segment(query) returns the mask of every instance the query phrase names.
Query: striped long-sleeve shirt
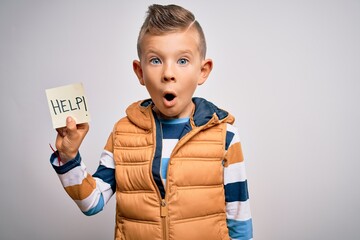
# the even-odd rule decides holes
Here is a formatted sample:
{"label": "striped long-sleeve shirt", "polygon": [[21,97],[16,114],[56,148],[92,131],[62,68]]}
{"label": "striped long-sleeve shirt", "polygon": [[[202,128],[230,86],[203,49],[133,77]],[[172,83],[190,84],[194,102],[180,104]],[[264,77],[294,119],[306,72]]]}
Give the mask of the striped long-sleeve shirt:
{"label": "striped long-sleeve shirt", "polygon": [[[108,201],[115,192],[115,167],[112,153],[108,151],[104,150],[101,156],[99,166],[95,174],[91,175],[87,172],[86,167],[79,154],[72,160],[63,165],[59,166],[55,153],[51,157],[51,162],[59,177],[62,184],[70,196],[76,203],[82,212],[86,215],[92,215],[97,213],[102,210]],[[245,167],[239,137],[237,130],[233,125],[227,124],[226,145],[226,151],[225,158],[223,162],[224,172],[224,186],[227,222],[230,238],[234,240],[237,239],[245,240],[252,239],[252,220],[251,216]],[[164,145],[162,160],[161,175],[164,181],[166,181],[166,171],[168,160],[166,152],[171,153],[171,150],[176,143],[177,139],[169,140],[169,134],[165,132],[163,141],[169,143]],[[182,121],[176,121],[177,125],[180,126]],[[163,122],[163,124],[175,124],[170,122]],[[170,134],[170,139],[173,138],[174,134]]]}

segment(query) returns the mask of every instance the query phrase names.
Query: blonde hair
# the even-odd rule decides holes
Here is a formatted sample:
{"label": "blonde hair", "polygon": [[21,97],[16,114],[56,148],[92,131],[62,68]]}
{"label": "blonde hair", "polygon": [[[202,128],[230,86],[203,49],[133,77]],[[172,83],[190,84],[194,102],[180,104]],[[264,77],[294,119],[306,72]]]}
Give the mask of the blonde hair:
{"label": "blonde hair", "polygon": [[188,29],[194,26],[199,36],[199,50],[202,58],[205,58],[206,54],[206,42],[205,38],[204,33],[200,25],[196,20],[194,14],[186,9],[177,5],[172,4],[170,5],[163,5],[153,4],[148,7],[147,15],[145,20],[140,30],[137,42],[137,50],[139,58],[141,57],[141,41],[145,34],[158,35],[184,30]]}

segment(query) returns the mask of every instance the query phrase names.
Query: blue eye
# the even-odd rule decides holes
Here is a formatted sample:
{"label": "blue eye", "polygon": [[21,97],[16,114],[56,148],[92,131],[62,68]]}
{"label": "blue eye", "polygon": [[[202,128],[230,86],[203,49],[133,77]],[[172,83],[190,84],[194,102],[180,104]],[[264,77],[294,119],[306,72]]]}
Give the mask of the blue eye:
{"label": "blue eye", "polygon": [[150,58],[150,63],[153,64],[158,65],[156,64],[161,64],[161,62],[159,58],[152,58],[151,60]]}
{"label": "blue eye", "polygon": [[178,60],[178,64],[183,65],[188,63],[190,61],[186,60],[188,59],[182,58]]}

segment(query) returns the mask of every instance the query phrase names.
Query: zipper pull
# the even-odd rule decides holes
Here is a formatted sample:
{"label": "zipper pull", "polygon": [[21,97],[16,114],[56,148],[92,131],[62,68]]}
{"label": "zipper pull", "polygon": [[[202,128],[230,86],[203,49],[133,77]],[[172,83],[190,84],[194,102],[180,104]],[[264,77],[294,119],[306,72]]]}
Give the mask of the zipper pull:
{"label": "zipper pull", "polygon": [[167,205],[165,199],[162,199],[160,209],[160,216],[163,217],[167,217],[168,213]]}

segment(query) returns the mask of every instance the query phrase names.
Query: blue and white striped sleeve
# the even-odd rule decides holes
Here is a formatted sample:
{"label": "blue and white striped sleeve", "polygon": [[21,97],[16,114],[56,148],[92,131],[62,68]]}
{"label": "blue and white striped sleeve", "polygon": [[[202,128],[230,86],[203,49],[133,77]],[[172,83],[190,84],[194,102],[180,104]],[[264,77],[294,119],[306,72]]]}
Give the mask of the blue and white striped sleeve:
{"label": "blue and white striped sleeve", "polygon": [[246,173],[244,160],[237,128],[229,124],[227,125],[226,144],[226,152],[224,162],[224,181],[225,195],[227,218],[227,224],[229,231],[230,238],[233,240],[247,240],[252,239],[253,235],[252,219],[251,215],[248,190]]}
{"label": "blue and white striped sleeve", "polygon": [[51,157],[50,161],[57,174],[64,188],[68,194],[75,202],[83,213],[88,216],[93,215],[101,211],[114,193],[115,191],[115,169],[113,155],[110,151],[104,150],[101,156],[99,166],[96,172],[92,176],[87,172],[86,167],[79,154],[72,160],[63,165],[58,166],[57,155],[54,153]]}

